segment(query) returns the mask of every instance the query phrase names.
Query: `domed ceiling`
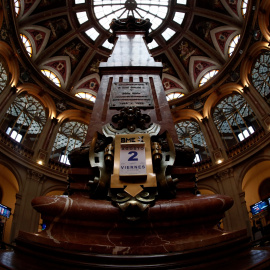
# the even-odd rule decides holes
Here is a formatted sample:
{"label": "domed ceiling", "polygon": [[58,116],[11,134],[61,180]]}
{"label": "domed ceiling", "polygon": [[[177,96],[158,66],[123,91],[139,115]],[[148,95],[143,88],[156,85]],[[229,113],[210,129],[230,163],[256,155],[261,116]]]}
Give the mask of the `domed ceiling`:
{"label": "domed ceiling", "polygon": [[[24,65],[20,80],[27,81],[32,76],[36,77],[42,86],[48,86],[55,93],[57,92],[72,96],[79,92],[87,93],[94,95],[98,91],[100,80],[98,73],[99,63],[107,60],[112,51],[113,47],[107,40],[111,34],[109,27],[110,22],[114,18],[122,19],[132,15],[139,19],[150,18],[152,25],[150,35],[155,39],[148,46],[151,53],[155,60],[163,62],[163,71],[162,80],[165,90],[169,92],[180,92],[186,95],[208,84],[203,85],[202,78],[208,73],[221,75],[235,56],[234,48],[239,49],[236,42],[241,43],[248,20],[245,16],[248,0],[161,0],[157,1],[93,0],[16,0],[10,1],[9,18],[10,27],[15,29],[16,33],[21,34],[21,38],[17,35],[13,42]],[[40,74],[40,70],[46,75],[56,76],[53,83]],[[46,85],[40,82],[46,80]]]}

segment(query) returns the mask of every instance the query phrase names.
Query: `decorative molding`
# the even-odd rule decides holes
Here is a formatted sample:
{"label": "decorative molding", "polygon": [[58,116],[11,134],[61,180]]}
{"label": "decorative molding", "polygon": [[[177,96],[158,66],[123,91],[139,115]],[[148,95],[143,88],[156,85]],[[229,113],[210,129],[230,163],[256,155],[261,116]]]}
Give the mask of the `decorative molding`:
{"label": "decorative molding", "polygon": [[233,168],[228,168],[230,169],[226,169],[222,171],[217,173],[216,175],[219,180],[222,180],[230,178],[234,176],[234,172]]}
{"label": "decorative molding", "polygon": [[27,180],[32,180],[37,182],[41,184],[44,182],[45,178],[45,176],[41,173],[34,170],[28,169],[27,172]]}

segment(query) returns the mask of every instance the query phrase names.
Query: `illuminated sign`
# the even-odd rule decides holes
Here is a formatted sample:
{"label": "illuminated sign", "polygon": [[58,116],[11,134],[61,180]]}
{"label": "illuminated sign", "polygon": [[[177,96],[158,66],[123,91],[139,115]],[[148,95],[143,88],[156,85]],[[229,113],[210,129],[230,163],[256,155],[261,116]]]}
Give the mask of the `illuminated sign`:
{"label": "illuminated sign", "polygon": [[5,217],[8,218],[10,217],[11,212],[11,208],[8,207],[1,204],[0,205],[0,215]]}

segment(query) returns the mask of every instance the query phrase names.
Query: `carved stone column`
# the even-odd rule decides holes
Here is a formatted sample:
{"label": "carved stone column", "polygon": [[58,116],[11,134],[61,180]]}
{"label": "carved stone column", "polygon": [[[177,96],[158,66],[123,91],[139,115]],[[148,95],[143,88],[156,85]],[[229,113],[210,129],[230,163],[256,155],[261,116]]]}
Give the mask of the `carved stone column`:
{"label": "carved stone column", "polygon": [[4,98],[3,101],[0,102],[0,116],[2,120],[2,117],[6,112],[9,107],[12,103],[16,97],[17,88],[15,87],[11,87],[9,92],[8,93]]}
{"label": "carved stone column", "polygon": [[[208,137],[209,137],[212,148],[213,149],[211,154],[212,154],[215,163],[220,163],[226,158],[226,154],[225,149],[223,152],[222,149],[219,145],[223,145],[222,140],[218,141],[218,138],[220,138],[218,131],[216,133],[218,134],[214,134],[215,128],[216,127],[212,127],[211,123],[207,117],[206,117],[202,119],[202,123],[203,123],[207,132]],[[219,136],[216,136],[217,135]]]}
{"label": "carved stone column", "polygon": [[41,195],[41,192],[43,184],[45,179],[44,175],[34,170],[28,169],[26,173],[26,179],[24,189],[24,195],[22,198],[21,202],[20,213],[22,213],[23,217],[19,216],[17,229],[25,231],[32,232],[37,230],[39,218],[39,214],[32,208],[31,201],[36,197]]}
{"label": "carved stone column", "polygon": [[20,218],[23,214],[23,213],[20,208],[21,208],[22,195],[18,193],[16,194],[16,198],[15,207],[13,213],[13,218],[11,232],[10,238],[10,242],[13,243],[15,239],[18,235],[19,231],[19,222]]}
{"label": "carved stone column", "polygon": [[215,178],[219,185],[221,185],[220,192],[225,192],[222,194],[226,195],[225,194],[229,196],[234,199],[234,204],[232,208],[225,213],[224,225],[226,230],[236,230],[243,229],[247,228],[246,217],[247,217],[247,213],[246,208],[244,212],[243,210],[242,199],[242,189],[240,192],[238,189],[236,183],[237,182],[234,175],[234,171],[233,168],[228,168],[216,174]]}
{"label": "carved stone column", "polygon": [[48,151],[47,151],[51,138],[52,140],[52,135],[55,128],[58,122],[58,119],[54,118],[50,120],[51,121],[49,129],[47,132],[47,134],[44,134],[45,139],[44,139],[42,147],[39,151],[38,155],[37,160],[43,162],[45,164],[48,158]]}
{"label": "carved stone column", "polygon": [[249,218],[249,214],[247,208],[245,197],[245,192],[240,192],[239,195],[240,200],[242,207],[243,214],[244,213],[246,213],[246,219],[245,219],[248,232],[248,234],[251,238],[252,234],[252,228],[251,223]]}

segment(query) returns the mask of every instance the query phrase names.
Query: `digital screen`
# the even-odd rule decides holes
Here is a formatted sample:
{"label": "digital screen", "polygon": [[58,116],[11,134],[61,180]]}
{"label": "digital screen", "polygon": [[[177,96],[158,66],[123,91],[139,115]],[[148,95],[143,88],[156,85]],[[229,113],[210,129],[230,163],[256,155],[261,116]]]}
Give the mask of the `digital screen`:
{"label": "digital screen", "polygon": [[269,206],[269,201],[268,199],[266,200],[260,201],[256,203],[255,204],[250,206],[251,210],[251,212],[254,216],[255,215],[266,210]]}
{"label": "digital screen", "polygon": [[0,204],[0,215],[5,217],[8,218],[10,217],[11,212],[11,208],[8,207],[4,205]]}

